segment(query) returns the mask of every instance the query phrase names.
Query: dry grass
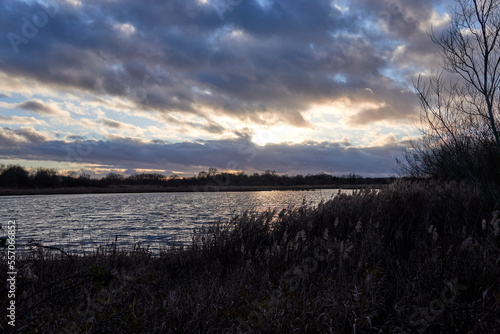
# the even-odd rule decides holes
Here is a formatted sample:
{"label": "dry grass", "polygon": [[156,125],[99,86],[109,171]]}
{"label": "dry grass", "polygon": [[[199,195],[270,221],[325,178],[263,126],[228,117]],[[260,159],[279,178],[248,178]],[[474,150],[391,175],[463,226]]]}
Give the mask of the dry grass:
{"label": "dry grass", "polygon": [[[351,196],[340,195],[315,207],[300,206],[281,212],[249,213],[233,218],[228,224],[216,224],[196,231],[189,247],[171,247],[156,255],[138,247],[130,250],[101,249],[95,254],[71,258],[42,249],[18,260],[17,329],[18,333],[135,333],[250,332],[273,333],[297,332],[326,333],[424,333],[491,333],[500,331],[500,313],[499,266],[500,256],[499,215],[480,192],[464,184],[419,184],[397,183],[379,191],[361,190]],[[6,301],[0,300],[1,317],[5,319]],[[6,268],[5,258],[2,254],[2,268]]]}

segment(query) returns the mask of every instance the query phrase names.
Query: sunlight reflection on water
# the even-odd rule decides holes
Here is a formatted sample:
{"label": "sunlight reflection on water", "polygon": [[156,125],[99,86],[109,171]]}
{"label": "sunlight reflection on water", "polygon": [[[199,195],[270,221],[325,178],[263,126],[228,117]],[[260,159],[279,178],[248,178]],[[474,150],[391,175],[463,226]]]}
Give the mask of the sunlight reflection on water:
{"label": "sunlight reflection on water", "polygon": [[194,228],[220,220],[226,221],[235,214],[240,214],[247,210],[261,212],[269,208],[279,209],[301,204],[316,205],[322,200],[328,200],[338,193],[336,189],[311,191],[273,191],[251,192],[211,192],[96,194],[25,196],[12,196],[0,197],[0,223],[6,226],[8,219],[16,219],[18,229],[15,242],[22,246],[32,239],[51,246],[62,247],[67,251],[78,252],[94,250],[97,246],[117,241],[118,247],[127,246],[138,242],[154,251],[175,241],[189,242]]}

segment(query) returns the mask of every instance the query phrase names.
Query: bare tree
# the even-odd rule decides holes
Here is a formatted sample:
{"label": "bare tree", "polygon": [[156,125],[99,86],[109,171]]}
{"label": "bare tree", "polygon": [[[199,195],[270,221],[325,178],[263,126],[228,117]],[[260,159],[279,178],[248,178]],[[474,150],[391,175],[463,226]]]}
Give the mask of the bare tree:
{"label": "bare tree", "polygon": [[452,73],[458,74],[465,82],[459,90],[464,108],[460,111],[481,117],[488,122],[500,153],[500,141],[497,124],[497,115],[500,109],[500,100],[496,97],[500,86],[500,0],[457,0],[457,5],[452,15],[452,20],[450,28],[440,35],[432,34],[431,38],[441,49],[441,54],[444,60],[444,68]]}
{"label": "bare tree", "polygon": [[[432,75],[428,80],[420,76],[414,85],[421,103],[421,109],[419,127],[423,135],[421,140],[412,144],[405,154],[404,158],[399,160],[400,170],[412,176],[431,175],[447,175],[451,178],[466,177],[480,183],[489,161],[483,161],[479,165],[477,159],[499,160],[500,152],[500,140],[498,132],[498,119],[500,108],[499,90],[500,86],[500,0],[457,0],[452,15],[451,24],[447,30],[439,34],[432,31],[430,35],[432,41],[440,47],[440,52],[444,61],[443,68],[447,71],[458,76],[457,81],[446,81],[442,72]],[[492,157],[492,147],[495,151]]]}

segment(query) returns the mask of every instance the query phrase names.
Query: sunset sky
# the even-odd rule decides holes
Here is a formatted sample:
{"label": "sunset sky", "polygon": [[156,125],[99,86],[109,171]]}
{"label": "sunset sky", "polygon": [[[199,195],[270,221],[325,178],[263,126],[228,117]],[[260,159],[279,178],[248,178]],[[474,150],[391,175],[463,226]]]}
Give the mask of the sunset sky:
{"label": "sunset sky", "polygon": [[418,101],[413,91],[412,79],[440,68],[439,50],[426,34],[432,28],[438,31],[447,27],[451,2],[424,0],[156,0],[72,0],[30,1],[0,1],[0,164],[22,164],[28,168],[43,166],[65,171],[82,169],[98,177],[113,172],[125,173],[155,172],[188,176],[210,167],[232,171],[260,172],[270,169],[291,175],[325,172],[337,175],[353,172],[366,176],[395,175],[395,157],[401,153],[408,140],[419,135],[410,119],[418,114]]}

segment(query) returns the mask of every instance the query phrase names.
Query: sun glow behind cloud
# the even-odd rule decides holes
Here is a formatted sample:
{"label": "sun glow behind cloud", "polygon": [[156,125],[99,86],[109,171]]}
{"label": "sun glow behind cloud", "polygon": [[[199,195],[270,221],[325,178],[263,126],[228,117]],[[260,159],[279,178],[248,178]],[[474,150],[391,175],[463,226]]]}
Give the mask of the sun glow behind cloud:
{"label": "sun glow behind cloud", "polygon": [[[415,135],[410,129],[409,119],[416,114],[417,101],[411,90],[411,77],[435,65],[437,53],[424,31],[432,25],[444,28],[449,17],[441,3],[437,7],[430,2],[412,2],[396,11],[386,0],[359,0],[355,2],[323,0],[308,2],[293,0],[282,2],[266,0],[190,0],[175,2],[152,1],[146,8],[131,0],[111,1],[91,0],[85,1],[59,1],[59,11],[27,39],[23,34],[20,18],[33,16],[42,7],[35,1],[15,1],[10,5],[0,4],[6,19],[0,22],[0,32],[7,34],[12,32],[28,40],[17,45],[19,55],[8,39],[4,39],[0,49],[0,156],[2,162],[29,160],[48,161],[49,157],[67,167],[66,152],[80,141],[91,141],[96,148],[93,154],[79,157],[80,166],[101,166],[101,170],[192,170],[208,165],[224,169],[228,161],[240,159],[238,151],[231,151],[232,147],[249,146],[264,157],[272,156],[270,149],[283,149],[275,166],[264,166],[256,159],[239,163],[241,169],[274,169],[287,173],[288,167],[279,165],[283,160],[311,171],[328,169],[328,162],[336,168],[359,168],[359,162],[349,155],[360,149],[379,147],[387,156],[408,137]],[[306,165],[301,159],[313,160],[308,155],[311,145],[332,150],[333,160],[325,160],[324,165]],[[191,149],[221,147],[227,151],[220,162],[198,151],[193,156],[180,148]],[[129,160],[115,152],[132,150]],[[345,167],[334,159],[347,159]],[[23,144],[11,151],[13,143]],[[194,143],[212,143],[198,147]]]}
{"label": "sun glow behind cloud", "polygon": [[254,130],[254,134],[252,137],[252,141],[256,144],[262,146],[272,143],[276,144],[279,143],[299,143],[304,141],[306,139],[300,135],[300,131],[299,129],[287,126],[273,126],[275,127],[265,128],[256,127]]}

